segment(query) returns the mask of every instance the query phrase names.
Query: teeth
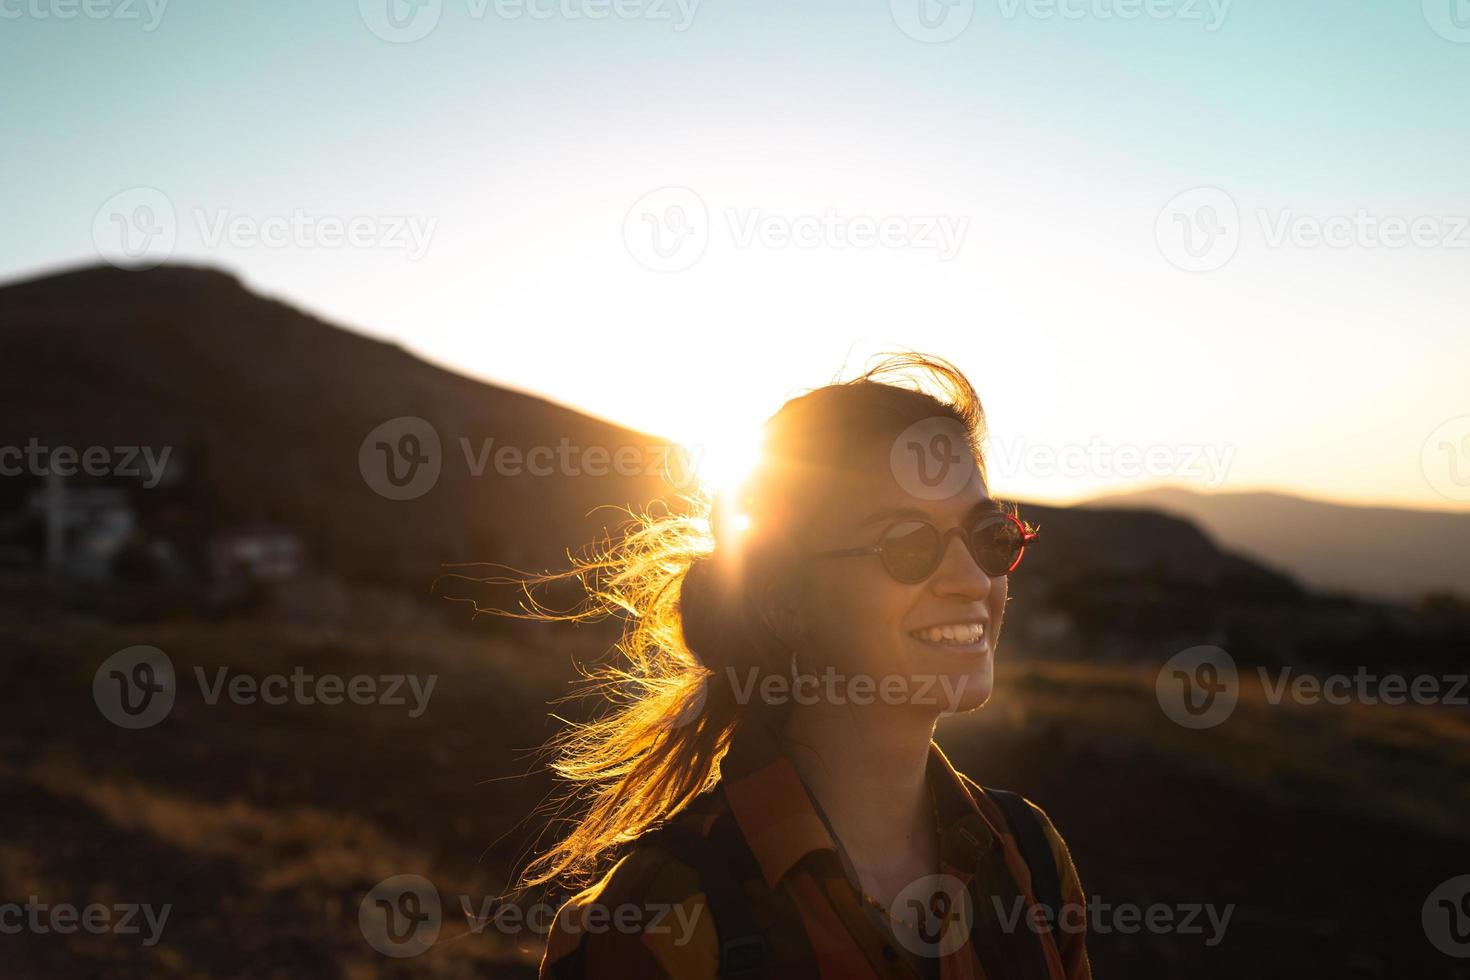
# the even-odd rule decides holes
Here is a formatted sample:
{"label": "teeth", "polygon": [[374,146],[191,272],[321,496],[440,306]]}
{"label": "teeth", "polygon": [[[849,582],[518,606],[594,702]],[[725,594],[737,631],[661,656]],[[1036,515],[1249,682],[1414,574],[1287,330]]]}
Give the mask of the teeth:
{"label": "teeth", "polygon": [[910,634],[923,641],[938,644],[966,645],[980,642],[984,637],[984,623],[960,623],[958,624],[947,624],[914,631]]}

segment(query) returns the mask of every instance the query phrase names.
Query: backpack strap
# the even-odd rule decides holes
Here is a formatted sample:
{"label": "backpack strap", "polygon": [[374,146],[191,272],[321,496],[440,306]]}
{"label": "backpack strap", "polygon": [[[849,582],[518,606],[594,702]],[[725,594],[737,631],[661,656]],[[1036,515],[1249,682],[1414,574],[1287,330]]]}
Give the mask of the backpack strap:
{"label": "backpack strap", "polygon": [[694,868],[719,938],[719,977],[723,980],[762,980],[766,975],[767,943],[764,932],[756,921],[750,899],[731,872],[729,865],[717,845],[678,823],[666,825],[653,833],[650,842],[666,850],[681,862]]}
{"label": "backpack strap", "polygon": [[1033,891],[1038,903],[1048,911],[1052,925],[1059,922],[1062,905],[1061,886],[1057,865],[1040,818],[1034,809],[1018,794],[1008,791],[986,788],[984,792],[1001,808],[1031,874]]}

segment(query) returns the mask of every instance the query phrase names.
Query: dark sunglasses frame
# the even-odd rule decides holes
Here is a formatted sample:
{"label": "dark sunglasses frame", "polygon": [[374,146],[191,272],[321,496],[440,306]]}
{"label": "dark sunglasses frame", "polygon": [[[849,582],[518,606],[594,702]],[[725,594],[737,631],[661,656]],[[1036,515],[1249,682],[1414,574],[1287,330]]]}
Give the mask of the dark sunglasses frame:
{"label": "dark sunglasses frame", "polygon": [[[898,574],[887,559],[883,564],[890,577],[904,584],[918,584],[928,580],[942,563],[952,537],[957,536],[964,542],[973,561],[992,578],[1008,575],[1019,565],[1028,545],[1038,538],[1037,532],[1029,530],[1013,515],[1002,513],[987,513],[976,518],[967,526],[958,526],[942,531],[932,522],[919,518],[906,519],[893,522],[885,528],[878,543],[871,546],[820,551],[807,556],[812,559],[831,559],[876,555],[883,559],[886,545],[896,528],[912,525],[923,525],[933,529],[938,538],[938,545],[934,550],[932,559],[919,577],[911,579]],[[999,522],[1012,524],[1018,533],[1020,545],[1013,560],[1004,568],[987,568],[976,548],[976,533]]]}

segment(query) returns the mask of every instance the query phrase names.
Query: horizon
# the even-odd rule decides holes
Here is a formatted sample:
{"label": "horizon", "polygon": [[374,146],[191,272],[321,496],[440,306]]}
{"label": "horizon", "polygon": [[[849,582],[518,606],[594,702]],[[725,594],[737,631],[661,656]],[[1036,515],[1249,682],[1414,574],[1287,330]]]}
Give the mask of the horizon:
{"label": "horizon", "polygon": [[[1448,500],[1443,507],[1413,502],[1347,497],[1334,497],[1284,485],[1233,485],[1209,488],[1178,480],[1122,482],[1087,493],[1064,495],[1007,492],[1001,483],[995,489],[1004,497],[1047,506],[1085,506],[1112,498],[1158,491],[1176,491],[1211,497],[1270,495],[1321,505],[1360,508],[1383,508],[1429,514],[1470,514],[1470,504],[1457,508]],[[641,429],[624,420],[604,416],[589,407],[561,400],[502,379],[479,376],[462,365],[441,362],[400,338],[377,336],[352,324],[337,322],[300,304],[293,297],[268,293],[251,284],[243,272],[218,265],[170,262],[164,268],[222,274],[236,281],[242,289],[262,299],[278,301],[333,328],[397,346],[411,357],[471,380],[535,398],[569,409],[602,422],[637,432],[655,439],[680,442],[668,433]],[[0,280],[0,290],[37,281],[96,270],[128,272],[106,262],[85,262],[58,266]],[[705,448],[680,443],[697,458],[703,454]],[[994,438],[990,446],[994,460]]]}

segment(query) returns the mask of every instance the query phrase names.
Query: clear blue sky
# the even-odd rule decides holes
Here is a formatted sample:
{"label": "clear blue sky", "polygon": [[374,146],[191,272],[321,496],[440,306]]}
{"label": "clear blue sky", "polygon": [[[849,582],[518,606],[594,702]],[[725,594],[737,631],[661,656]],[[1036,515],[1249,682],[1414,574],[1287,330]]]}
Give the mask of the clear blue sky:
{"label": "clear blue sky", "polygon": [[[221,265],[261,290],[461,369],[676,438],[731,442],[789,395],[890,344],[949,355],[973,375],[1009,457],[1005,491],[1064,500],[1149,481],[1113,461],[1052,473],[1036,447],[1080,455],[1089,446],[1175,453],[1170,483],[1285,489],[1321,497],[1469,508],[1470,336],[1470,178],[1470,4],[1457,0],[1348,4],[1323,0],[964,0],[855,4],[648,0],[341,0],[324,1],[0,0],[0,149],[5,165],[0,274],[6,280],[117,254],[114,218],[165,202],[173,260]],[[671,202],[700,230],[698,254],[676,254],[668,265],[637,236],[671,214]],[[292,217],[367,222],[358,246],[299,229],[275,245],[250,238]],[[1225,251],[1191,255],[1168,236],[1204,234],[1219,216],[1220,192],[1238,214]],[[1424,242],[1386,248],[1376,236],[1383,220],[1419,221]],[[851,227],[896,220],[894,244],[860,246]],[[1336,223],[1345,245],[1320,245],[1310,229]],[[1215,470],[1185,461],[1195,450],[1229,455]],[[957,236],[936,245],[940,218]]]}

